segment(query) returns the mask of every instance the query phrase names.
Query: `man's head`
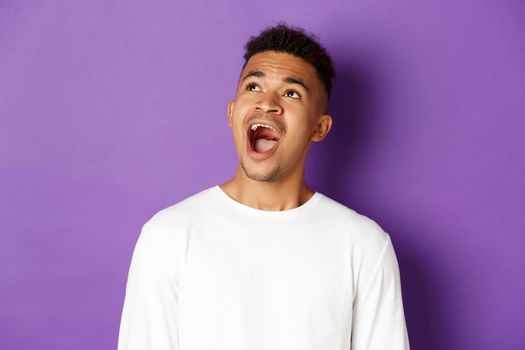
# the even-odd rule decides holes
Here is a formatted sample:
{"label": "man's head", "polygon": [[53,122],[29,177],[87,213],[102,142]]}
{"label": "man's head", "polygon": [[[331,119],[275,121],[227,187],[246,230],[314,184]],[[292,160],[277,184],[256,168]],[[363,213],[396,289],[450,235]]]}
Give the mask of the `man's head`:
{"label": "man's head", "polygon": [[228,104],[228,123],[232,129],[239,157],[239,163],[248,178],[259,181],[274,181],[287,176],[303,176],[305,161],[311,141],[320,141],[325,137],[331,127],[332,119],[330,115],[326,114],[334,71],[332,62],[326,51],[317,41],[314,36],[306,34],[303,29],[289,27],[283,24],[263,30],[257,37],[252,37],[246,45],[245,61],[239,80],[235,99]]}
{"label": "man's head", "polygon": [[259,35],[251,37],[249,41],[245,44],[245,53],[243,57],[245,62],[242,68],[244,69],[247,63],[252,56],[258,53],[268,51],[284,52],[300,58],[312,65],[315,69],[319,80],[324,89],[326,96],[325,112],[327,111],[329,98],[331,93],[332,85],[332,80],[335,75],[333,64],[331,58],[324,47],[320,44],[317,38],[312,33],[306,33],[304,29],[297,27],[291,27],[281,23],[273,27],[270,27],[262,31]]}

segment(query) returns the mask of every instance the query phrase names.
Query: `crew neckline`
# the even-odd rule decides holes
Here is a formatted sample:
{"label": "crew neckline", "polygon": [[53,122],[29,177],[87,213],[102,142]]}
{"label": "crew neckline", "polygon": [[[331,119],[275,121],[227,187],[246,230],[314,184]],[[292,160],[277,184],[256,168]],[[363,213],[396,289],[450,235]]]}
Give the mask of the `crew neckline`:
{"label": "crew neckline", "polygon": [[297,207],[289,209],[277,211],[265,210],[254,208],[237,201],[233,198],[228,195],[218,184],[211,188],[226,202],[230,205],[247,214],[271,218],[271,217],[278,218],[282,218],[294,216],[301,214],[304,214],[304,212],[318,203],[323,196],[320,192],[315,191],[313,195],[305,202],[301,205]]}

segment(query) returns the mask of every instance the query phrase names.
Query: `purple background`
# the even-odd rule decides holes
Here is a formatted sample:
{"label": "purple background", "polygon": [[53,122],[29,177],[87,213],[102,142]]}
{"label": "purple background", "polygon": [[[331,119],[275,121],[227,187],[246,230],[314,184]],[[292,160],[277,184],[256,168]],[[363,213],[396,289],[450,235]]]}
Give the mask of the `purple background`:
{"label": "purple background", "polygon": [[115,349],[130,258],[141,226],[153,213],[205,188],[228,180],[234,173],[237,158],[226,114],[227,101],[233,97],[242,59],[244,41],[264,27],[281,19],[315,32],[333,55],[338,71],[331,108],[335,121],[329,138],[313,146],[307,166],[307,180],[313,188],[376,220],[392,237],[400,265],[406,317],[412,349],[525,349],[524,315],[525,172],[525,3],[521,1],[338,1],[267,1],[248,4],[242,1],[38,1],[0,0],[0,227],[0,349]]}

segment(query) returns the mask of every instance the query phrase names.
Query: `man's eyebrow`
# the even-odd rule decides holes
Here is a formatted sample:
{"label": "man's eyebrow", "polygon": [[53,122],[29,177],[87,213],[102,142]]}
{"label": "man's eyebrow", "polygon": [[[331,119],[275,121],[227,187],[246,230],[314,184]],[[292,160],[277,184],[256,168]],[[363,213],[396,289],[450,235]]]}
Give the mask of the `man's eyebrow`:
{"label": "man's eyebrow", "polygon": [[301,79],[292,77],[287,77],[283,79],[284,82],[292,84],[297,84],[301,86],[308,92],[310,91],[309,88]]}
{"label": "man's eyebrow", "polygon": [[[308,92],[310,91],[309,87],[300,79],[296,77],[284,77],[283,81],[290,84],[297,84],[301,86]],[[258,70],[254,70],[247,73],[242,79],[242,81],[243,81],[250,77],[264,77],[267,75],[263,72]]]}
{"label": "man's eyebrow", "polygon": [[265,73],[261,71],[255,70],[256,71],[251,71],[245,75],[242,79],[242,81],[243,81],[250,77],[264,77],[265,75]]}

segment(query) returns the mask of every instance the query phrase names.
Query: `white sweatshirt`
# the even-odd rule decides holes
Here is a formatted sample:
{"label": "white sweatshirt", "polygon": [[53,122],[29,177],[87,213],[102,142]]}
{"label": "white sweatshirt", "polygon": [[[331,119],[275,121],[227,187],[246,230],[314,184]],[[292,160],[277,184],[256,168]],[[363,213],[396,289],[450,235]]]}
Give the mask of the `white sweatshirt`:
{"label": "white sweatshirt", "polygon": [[370,350],[408,350],[409,344],[404,315],[398,265],[390,237],[375,221],[317,192],[302,206],[282,211],[267,211],[253,208],[236,201],[215,185],[159,211],[144,224],[134,250],[129,271],[118,342],[118,350]]}

